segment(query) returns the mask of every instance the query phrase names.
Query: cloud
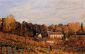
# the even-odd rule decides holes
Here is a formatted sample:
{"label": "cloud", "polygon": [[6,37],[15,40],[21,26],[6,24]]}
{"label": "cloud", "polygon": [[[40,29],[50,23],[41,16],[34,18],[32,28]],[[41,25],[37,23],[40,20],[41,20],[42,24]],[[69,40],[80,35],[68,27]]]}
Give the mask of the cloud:
{"label": "cloud", "polygon": [[[24,21],[22,20],[29,21],[34,23],[38,23],[43,24],[44,23],[49,24],[56,23],[54,24],[61,23],[66,23],[76,21],[80,22],[84,22],[85,20],[85,0],[30,0],[28,1],[24,0],[24,3],[19,5],[14,6],[8,10],[8,13],[13,14],[16,18],[18,21]],[[14,2],[16,3],[20,3],[20,1],[18,2]]]}
{"label": "cloud", "polygon": [[9,12],[10,8],[17,7],[15,6],[21,5],[26,1],[24,0],[25,1],[21,0],[0,0],[0,16],[6,17],[5,16],[9,15]]}

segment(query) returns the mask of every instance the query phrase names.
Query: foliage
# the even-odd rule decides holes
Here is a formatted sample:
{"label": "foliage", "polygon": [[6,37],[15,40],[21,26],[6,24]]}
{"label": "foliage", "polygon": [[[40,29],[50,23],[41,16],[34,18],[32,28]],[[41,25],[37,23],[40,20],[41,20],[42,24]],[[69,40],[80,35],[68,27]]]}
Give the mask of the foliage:
{"label": "foliage", "polygon": [[13,16],[11,15],[9,16],[7,16],[4,20],[3,25],[4,23],[3,30],[6,32],[10,32],[15,29],[15,22],[16,22]]}

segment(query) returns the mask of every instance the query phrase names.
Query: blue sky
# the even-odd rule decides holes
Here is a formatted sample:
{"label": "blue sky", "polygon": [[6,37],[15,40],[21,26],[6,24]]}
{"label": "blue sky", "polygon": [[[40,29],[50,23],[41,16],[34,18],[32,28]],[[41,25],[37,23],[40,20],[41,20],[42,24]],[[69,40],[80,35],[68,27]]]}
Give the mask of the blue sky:
{"label": "blue sky", "polygon": [[14,15],[16,20],[21,22],[21,21],[25,20],[25,21],[34,23],[43,24],[53,24],[62,23],[77,22],[84,22],[85,20],[85,0],[0,0],[0,8],[1,6],[0,11],[0,15],[1,17],[5,17],[11,14]]}

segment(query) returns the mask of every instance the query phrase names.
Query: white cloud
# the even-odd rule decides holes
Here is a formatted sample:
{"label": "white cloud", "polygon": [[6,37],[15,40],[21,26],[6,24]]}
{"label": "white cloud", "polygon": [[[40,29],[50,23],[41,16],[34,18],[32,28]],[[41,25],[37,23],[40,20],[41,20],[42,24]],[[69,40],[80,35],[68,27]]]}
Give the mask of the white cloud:
{"label": "white cloud", "polygon": [[36,23],[42,23],[40,24],[45,23],[49,24],[52,23],[62,23],[75,21],[84,22],[85,20],[85,3],[84,5],[85,1],[85,0],[30,0],[24,4],[14,7],[9,10],[10,14],[13,13],[11,14],[15,15],[17,20],[22,21],[24,20],[29,21],[31,20],[31,22]]}

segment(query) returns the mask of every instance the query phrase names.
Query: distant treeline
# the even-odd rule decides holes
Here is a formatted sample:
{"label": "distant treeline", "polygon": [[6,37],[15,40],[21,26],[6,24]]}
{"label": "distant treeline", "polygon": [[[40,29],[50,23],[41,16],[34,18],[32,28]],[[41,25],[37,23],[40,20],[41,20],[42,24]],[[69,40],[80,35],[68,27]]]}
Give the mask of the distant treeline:
{"label": "distant treeline", "polygon": [[[46,37],[48,32],[62,32],[64,35],[75,34],[80,31],[84,31],[85,30],[83,26],[83,23],[81,23],[81,24],[77,22],[75,23],[70,23],[66,25],[61,24],[53,25],[55,24],[49,25],[44,25],[46,24],[39,25],[41,24],[35,24],[29,23],[25,21],[24,21],[21,23],[15,20],[14,16],[10,15],[11,16],[8,16],[4,18],[0,18],[0,31],[9,33],[16,34],[20,36],[34,36],[38,34],[42,34],[43,37]],[[57,19],[56,18],[56,20],[57,20]]]}

